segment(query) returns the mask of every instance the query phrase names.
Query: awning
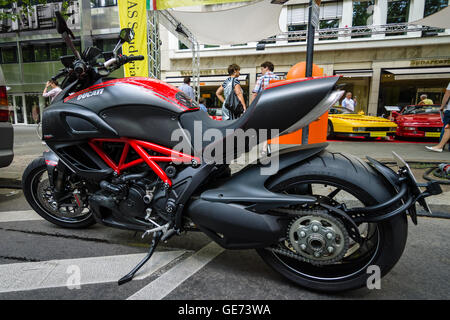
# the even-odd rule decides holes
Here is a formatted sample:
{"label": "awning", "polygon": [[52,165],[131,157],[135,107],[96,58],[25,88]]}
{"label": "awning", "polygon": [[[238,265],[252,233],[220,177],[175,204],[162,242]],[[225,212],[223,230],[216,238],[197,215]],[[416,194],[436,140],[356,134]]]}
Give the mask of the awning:
{"label": "awning", "polygon": [[334,73],[335,75],[339,75],[345,78],[362,77],[372,77],[373,73],[372,69],[356,69],[352,70],[335,70]]}
{"label": "awning", "polygon": [[388,72],[395,75],[395,80],[405,80],[428,79],[446,79],[450,78],[450,67],[438,67],[436,68],[415,68],[393,69],[385,69],[384,71]]}
{"label": "awning", "polygon": [[434,27],[439,28],[450,28],[450,7],[447,7],[431,15],[422,19],[412,22],[411,23],[411,24],[418,25]]}
{"label": "awning", "polygon": [[402,75],[397,75],[395,76],[395,80],[415,80],[434,79],[450,79],[450,73],[444,73],[440,74],[422,74]]}
{"label": "awning", "polygon": [[385,71],[396,75],[413,74],[420,74],[441,73],[450,73],[450,67],[438,67],[436,68],[414,68],[394,69],[385,69]]}
{"label": "awning", "polygon": [[235,44],[239,44],[251,42],[256,42],[281,33],[279,25],[280,14],[282,9],[282,5],[272,4],[268,1],[262,1],[246,5],[231,9],[218,11],[206,12],[190,12],[186,11],[170,10],[170,14],[185,26],[193,33],[200,44],[220,45]]}
{"label": "awning", "polygon": [[[227,75],[219,75],[215,76],[201,76],[200,79],[200,85],[203,86],[217,86],[217,87],[225,81],[229,76]],[[183,84],[184,77],[167,77],[164,81],[170,84],[175,86],[179,86]],[[248,74],[241,74],[238,79],[240,82],[241,86],[245,86],[249,84],[248,81]]]}

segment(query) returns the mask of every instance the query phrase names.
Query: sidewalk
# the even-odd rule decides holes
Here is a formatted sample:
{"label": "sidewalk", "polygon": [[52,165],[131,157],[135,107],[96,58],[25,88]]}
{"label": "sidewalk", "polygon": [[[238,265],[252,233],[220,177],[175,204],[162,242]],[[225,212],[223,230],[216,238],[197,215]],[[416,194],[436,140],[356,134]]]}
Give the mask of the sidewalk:
{"label": "sidewalk", "polygon": [[381,161],[389,161],[393,160],[392,151],[394,151],[405,160],[408,162],[450,162],[450,152],[446,150],[440,153],[429,151],[424,147],[428,145],[433,145],[433,143],[428,144],[418,143],[389,143],[358,141],[331,141],[327,149],[331,151],[349,153],[364,159],[368,156]]}

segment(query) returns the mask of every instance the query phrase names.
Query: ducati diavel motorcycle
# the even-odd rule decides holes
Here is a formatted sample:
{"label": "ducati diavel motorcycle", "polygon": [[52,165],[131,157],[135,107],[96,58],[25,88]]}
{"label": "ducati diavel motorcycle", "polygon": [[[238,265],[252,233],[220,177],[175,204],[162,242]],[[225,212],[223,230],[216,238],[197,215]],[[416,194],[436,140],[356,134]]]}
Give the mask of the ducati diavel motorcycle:
{"label": "ducati diavel motorcycle", "polygon": [[[127,56],[119,54],[122,43],[133,41],[133,30],[121,29],[118,44],[112,52],[103,52],[95,47],[89,47],[81,55],[72,44],[73,35],[61,15],[57,12],[57,29],[74,55],[60,57],[64,68],[55,78],[63,77],[62,91],[44,111],[42,122],[42,139],[50,150],[29,164],[23,175],[23,191],[31,207],[47,221],[65,228],[86,228],[96,223],[153,235],[148,255],[127,275],[119,280],[119,284],[129,281],[151,256],[159,242],[192,231],[201,231],[225,249],[255,249],[264,262],[286,278],[306,288],[324,291],[342,291],[366,286],[369,266],[379,266],[382,277],[388,273],[402,255],[407,239],[407,215],[417,225],[416,201],[429,211],[425,198],[442,192],[437,183],[418,184],[407,164],[397,155],[398,170],[394,170],[369,157],[364,161],[351,155],[326,151],[326,143],[292,147],[271,153],[267,160],[277,159],[278,170],[269,176],[260,173],[268,165],[258,160],[232,175],[228,162],[216,160],[230,155],[230,151],[211,151],[212,147],[235,140],[239,130],[279,130],[281,134],[296,131],[323,115],[343,94],[336,82],[340,79],[336,76],[285,81],[271,85],[260,93],[241,118],[230,121],[215,121],[199,109],[198,105],[178,89],[159,80],[134,77],[108,80],[108,75],[125,64],[141,60],[143,56]],[[221,139],[194,143],[195,123],[201,123],[201,133],[211,129],[223,134]],[[170,138],[176,129],[183,129],[189,142],[190,150],[182,152],[174,150],[177,143]],[[231,151],[234,160],[251,148],[248,143]]]}

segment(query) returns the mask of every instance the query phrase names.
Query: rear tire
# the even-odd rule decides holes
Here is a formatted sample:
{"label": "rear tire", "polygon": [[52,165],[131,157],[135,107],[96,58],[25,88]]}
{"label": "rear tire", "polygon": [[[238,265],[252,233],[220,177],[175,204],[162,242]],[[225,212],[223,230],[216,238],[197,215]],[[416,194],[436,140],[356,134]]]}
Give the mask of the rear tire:
{"label": "rear tire", "polygon": [[[355,261],[362,260],[357,264],[351,260],[347,270],[355,269],[345,276],[346,269],[340,263],[327,266],[314,266],[305,262],[296,262],[291,258],[282,258],[275,253],[267,249],[258,249],[257,251],[264,261],[280,274],[299,285],[314,290],[332,292],[342,291],[359,288],[365,286],[368,278],[373,273],[368,273],[368,267],[374,265],[379,266],[382,276],[388,273],[394,266],[400,258],[405,247],[408,229],[406,215],[400,214],[389,220],[378,223],[374,226],[378,232],[376,240],[377,244],[367,257],[367,262],[356,256]],[[325,152],[293,169],[295,177],[269,187],[273,192],[281,192],[291,189],[296,185],[303,184],[308,181],[326,185],[343,187],[347,190],[366,206],[373,205],[389,199],[392,195],[388,183],[368,165],[355,157],[338,153]],[[342,275],[338,276],[338,269],[342,271]],[[329,272],[324,268],[329,268]],[[354,268],[351,263],[355,264]]]}
{"label": "rear tire", "polygon": [[37,192],[37,180],[47,171],[47,166],[43,157],[39,157],[32,161],[25,170],[22,177],[22,187],[25,197],[32,208],[44,219],[56,225],[66,228],[79,229],[88,227],[96,223],[92,213],[90,213],[80,220],[67,218],[58,218],[47,208],[43,204],[39,202]]}

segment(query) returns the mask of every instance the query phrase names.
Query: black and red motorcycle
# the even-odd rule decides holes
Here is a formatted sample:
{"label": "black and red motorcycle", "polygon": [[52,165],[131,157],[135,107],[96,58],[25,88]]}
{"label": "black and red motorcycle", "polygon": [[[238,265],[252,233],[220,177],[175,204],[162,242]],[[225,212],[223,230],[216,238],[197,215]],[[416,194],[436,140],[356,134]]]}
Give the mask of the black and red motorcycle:
{"label": "black and red motorcycle", "polygon": [[[55,78],[64,76],[61,92],[43,114],[43,140],[50,149],[28,166],[23,175],[23,189],[28,202],[39,215],[56,225],[68,228],[85,228],[96,223],[153,235],[150,251],[144,260],[118,283],[126,283],[151,256],[160,240],[166,240],[185,231],[201,231],[226,249],[256,249],[261,258],[275,270],[299,285],[316,290],[337,291],[357,288],[366,285],[369,266],[378,265],[382,275],[388,273],[402,255],[407,239],[407,215],[417,224],[416,201],[429,211],[425,197],[442,192],[439,185],[432,183],[421,185],[417,183],[407,164],[397,156],[400,169],[396,172],[371,158],[366,162],[348,154],[327,152],[325,143],[286,148],[252,164],[231,175],[229,163],[220,160],[226,157],[236,158],[253,147],[249,142],[231,152],[216,147],[237,140],[238,132],[278,129],[282,134],[298,130],[325,113],[343,94],[336,84],[337,76],[279,82],[270,86],[260,93],[241,118],[230,121],[215,121],[199,109],[197,104],[176,88],[158,80],[134,77],[108,80],[106,76],[123,65],[144,57],[119,55],[120,45],[133,40],[133,30],[121,29],[119,42],[113,52],[103,52],[92,46],[80,54],[72,44],[73,35],[58,12],[57,29],[75,55],[60,57],[65,68]],[[190,150],[176,151],[172,133],[182,128]],[[199,127],[194,125],[201,122],[201,134],[211,129],[222,134],[211,141],[193,141]],[[278,170],[269,176],[260,173],[271,160],[277,161]]]}

